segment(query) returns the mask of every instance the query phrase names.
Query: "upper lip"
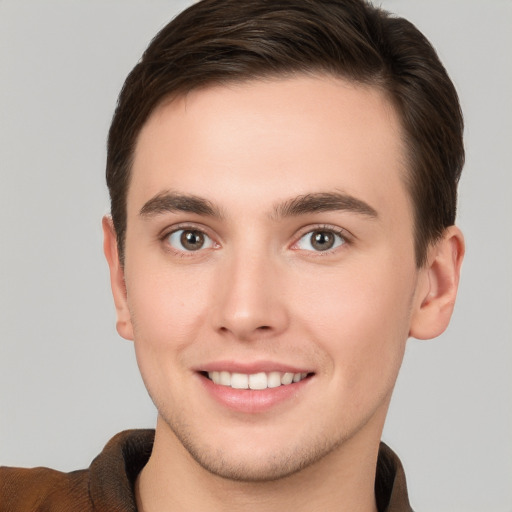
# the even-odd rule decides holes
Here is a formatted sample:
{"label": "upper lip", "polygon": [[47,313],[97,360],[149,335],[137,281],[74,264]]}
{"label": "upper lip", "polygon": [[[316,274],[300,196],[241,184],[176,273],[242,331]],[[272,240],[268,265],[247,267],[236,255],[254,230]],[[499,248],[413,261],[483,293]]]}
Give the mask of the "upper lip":
{"label": "upper lip", "polygon": [[231,373],[254,374],[263,372],[266,373],[272,372],[293,373],[312,373],[310,368],[292,365],[279,362],[267,361],[244,362],[225,360],[221,361],[210,362],[197,367],[196,371],[204,372],[223,371],[227,371]]}

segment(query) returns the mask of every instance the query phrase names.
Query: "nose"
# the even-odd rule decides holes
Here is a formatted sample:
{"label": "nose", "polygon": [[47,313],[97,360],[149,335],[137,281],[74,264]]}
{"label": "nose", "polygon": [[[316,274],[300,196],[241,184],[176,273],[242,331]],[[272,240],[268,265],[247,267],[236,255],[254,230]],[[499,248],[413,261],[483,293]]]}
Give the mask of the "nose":
{"label": "nose", "polygon": [[285,276],[279,266],[271,257],[245,253],[232,258],[226,262],[216,277],[216,284],[213,319],[216,331],[225,336],[231,336],[242,341],[247,341],[264,338],[268,338],[279,335],[288,327],[289,317],[286,305],[285,282]]}

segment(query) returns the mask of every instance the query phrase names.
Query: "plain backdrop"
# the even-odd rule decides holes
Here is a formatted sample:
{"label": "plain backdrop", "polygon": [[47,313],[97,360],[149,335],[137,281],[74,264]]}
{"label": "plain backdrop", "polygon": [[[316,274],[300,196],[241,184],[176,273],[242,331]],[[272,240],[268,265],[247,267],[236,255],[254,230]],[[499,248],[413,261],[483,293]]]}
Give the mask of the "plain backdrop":
{"label": "plain backdrop", "polygon": [[[153,0],[0,0],[0,464],[23,466],[45,465],[66,471],[86,467],[113,434],[127,428],[154,426],[156,414],[139,377],[131,343],[117,337],[107,271],[103,258],[100,219],[109,210],[104,176],[105,140],[116,98],[124,79],[156,31],[189,2]],[[420,512],[512,512],[512,201],[511,156],[512,138],[512,2],[508,0],[385,0],[382,6],[411,20],[432,40],[458,89],[465,115],[467,162],[460,188],[459,224],[467,238],[467,249],[458,301],[451,325],[445,334],[433,341],[410,340],[383,437],[399,454],[406,469],[412,506]]]}

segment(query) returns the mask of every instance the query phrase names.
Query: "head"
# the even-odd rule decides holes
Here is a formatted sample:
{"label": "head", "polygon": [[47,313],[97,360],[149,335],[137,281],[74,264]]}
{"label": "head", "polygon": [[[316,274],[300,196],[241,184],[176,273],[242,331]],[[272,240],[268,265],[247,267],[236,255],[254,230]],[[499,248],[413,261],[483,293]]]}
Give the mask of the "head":
{"label": "head", "polygon": [[394,16],[361,0],[282,0],[278,2],[225,0],[203,0],[190,7],[160,31],[125,81],[109,133],[106,175],[111,199],[111,212],[117,236],[120,258],[124,259],[124,241],[126,230],[126,201],[134,150],[140,131],[153,111],[164,102],[194,90],[212,85],[302,74],[324,74],[375,87],[384,92],[396,110],[402,126],[407,167],[403,177],[413,204],[415,223],[415,248],[417,265],[425,264],[426,251],[455,220],[458,182],[464,161],[463,124],[457,93],[435,51],[425,37],[409,21]]}
{"label": "head", "polygon": [[134,340],[139,369],[159,412],[159,432],[165,432],[166,450],[228,479],[275,480],[321,463],[329,467],[342,447],[348,465],[361,458],[361,445],[376,449],[407,337],[432,338],[444,330],[452,312],[463,248],[462,238],[454,225],[456,185],[462,163],[461,120],[456,94],[432,48],[414,27],[360,1],[264,0],[205,0],[185,11],[156,37],[126,81],[110,131],[107,172],[112,202],[113,225],[104,220],[105,240],[121,336]]}

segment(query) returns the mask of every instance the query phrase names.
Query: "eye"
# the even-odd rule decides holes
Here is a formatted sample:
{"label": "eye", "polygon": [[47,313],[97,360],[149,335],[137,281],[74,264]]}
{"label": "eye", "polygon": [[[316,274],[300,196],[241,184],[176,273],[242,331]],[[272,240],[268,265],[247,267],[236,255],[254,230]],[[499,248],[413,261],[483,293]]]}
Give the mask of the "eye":
{"label": "eye", "polygon": [[167,241],[171,247],[179,251],[191,252],[214,247],[214,242],[210,237],[203,232],[195,229],[180,229],[170,233],[167,237]]}
{"label": "eye", "polygon": [[311,231],[302,236],[296,244],[297,249],[319,252],[331,250],[336,248],[347,242],[341,234],[329,229],[319,229],[317,230]]}

